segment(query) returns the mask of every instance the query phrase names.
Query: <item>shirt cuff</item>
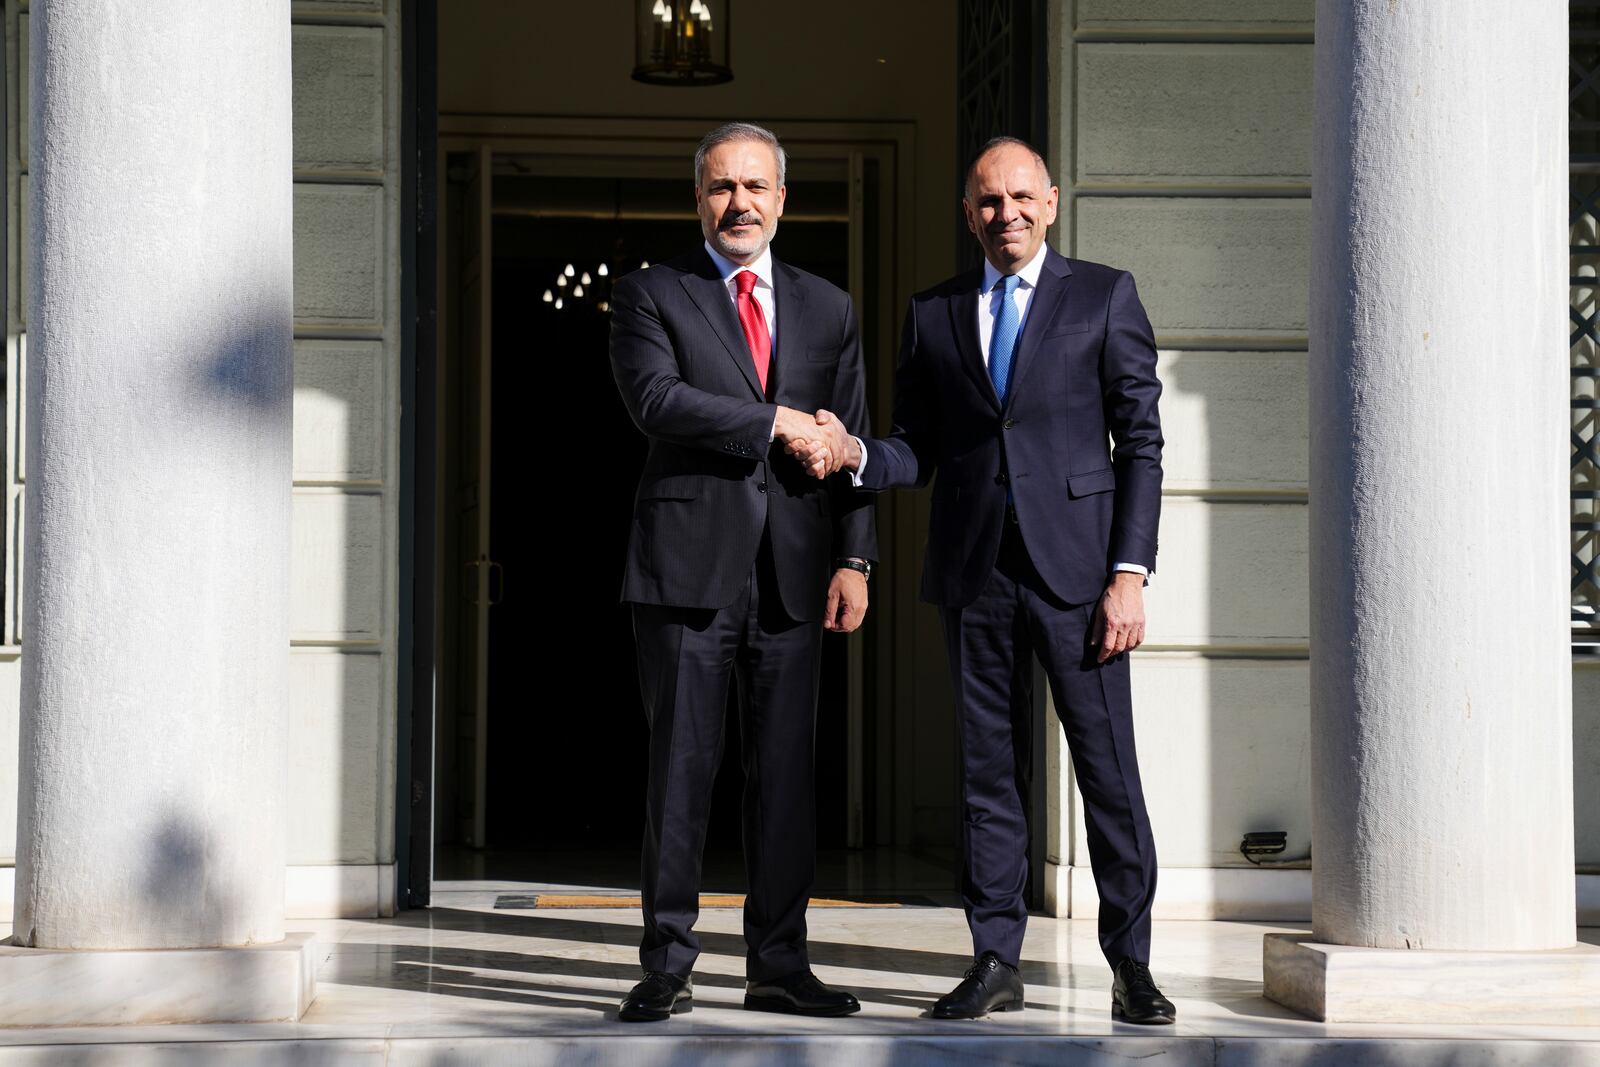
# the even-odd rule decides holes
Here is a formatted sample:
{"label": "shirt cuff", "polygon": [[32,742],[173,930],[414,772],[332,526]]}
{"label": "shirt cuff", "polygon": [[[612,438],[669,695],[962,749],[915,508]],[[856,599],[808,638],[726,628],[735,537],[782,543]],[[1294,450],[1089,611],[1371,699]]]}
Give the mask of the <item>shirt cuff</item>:
{"label": "shirt cuff", "polygon": [[1112,568],[1113,572],[1125,571],[1139,574],[1143,576],[1148,577],[1150,573],[1149,568],[1139,564],[1124,562],[1115,562]]}
{"label": "shirt cuff", "polygon": [[868,461],[868,453],[861,438],[852,436],[858,448],[860,459],[858,466],[853,470],[848,471],[853,487],[860,488],[862,484],[862,476]]}
{"label": "shirt cuff", "polygon": [[769,432],[769,444],[773,442],[776,438],[776,428],[779,416],[776,412],[774,415],[772,426]]}

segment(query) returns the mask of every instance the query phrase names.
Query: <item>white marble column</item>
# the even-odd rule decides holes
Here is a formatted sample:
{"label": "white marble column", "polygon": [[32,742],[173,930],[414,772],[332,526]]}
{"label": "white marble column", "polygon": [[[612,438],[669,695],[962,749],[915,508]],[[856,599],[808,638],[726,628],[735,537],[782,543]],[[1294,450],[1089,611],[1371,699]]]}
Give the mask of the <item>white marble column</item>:
{"label": "white marble column", "polygon": [[[100,0],[34,0],[31,23],[29,324],[22,703],[15,945],[0,967],[10,979],[27,972],[31,950],[130,950],[262,945],[282,941],[285,840],[292,319],[291,87],[289,2],[108,4]],[[25,984],[7,980],[6,1000],[25,993]]]}
{"label": "white marble column", "polygon": [[[1465,0],[1447,5],[1350,0],[1318,4],[1310,405],[1314,943],[1398,952],[1324,955],[1323,1017],[1358,1018],[1334,987],[1367,992],[1397,1018],[1418,1018],[1421,1010],[1482,1017],[1499,1009],[1462,1003],[1460,978],[1397,988],[1385,967],[1415,968],[1435,950],[1522,954],[1482,973],[1515,1018],[1521,962],[1575,945],[1568,548],[1566,5]],[[1310,957],[1267,945],[1267,992],[1298,1008],[1292,980]]]}

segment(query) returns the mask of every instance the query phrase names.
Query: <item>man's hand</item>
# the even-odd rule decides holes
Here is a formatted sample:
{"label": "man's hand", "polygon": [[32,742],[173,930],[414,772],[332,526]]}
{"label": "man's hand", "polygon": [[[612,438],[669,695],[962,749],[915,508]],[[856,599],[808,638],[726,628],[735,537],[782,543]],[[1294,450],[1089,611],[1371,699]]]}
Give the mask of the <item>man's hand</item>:
{"label": "man's hand", "polygon": [[1144,577],[1136,572],[1119,571],[1114,573],[1097,606],[1091,624],[1090,643],[1099,647],[1097,662],[1102,664],[1114,656],[1137,648],[1143,643],[1145,632],[1145,617],[1142,598]]}
{"label": "man's hand", "polygon": [[824,629],[845,633],[850,633],[857,629],[863,620],[868,606],[867,578],[855,569],[842,568],[835,571],[829,586],[827,604],[823,622]]}
{"label": "man's hand", "polygon": [[809,413],[781,405],[777,409],[777,416],[774,427],[775,438],[787,445],[796,440],[816,438],[818,433],[815,417]]}
{"label": "man's hand", "polygon": [[841,469],[848,468],[853,470],[860,466],[861,458],[860,449],[856,440],[836,415],[825,409],[819,409],[815,417],[816,424],[827,439],[830,451],[838,463],[829,473],[835,473]]}
{"label": "man's hand", "polygon": [[785,445],[786,451],[800,461],[807,473],[819,478],[825,477],[834,459],[812,415],[789,407],[779,406],[774,429],[775,438]]}
{"label": "man's hand", "polygon": [[814,418],[810,438],[798,438],[788,443],[787,451],[799,461],[808,473],[821,479],[846,467],[854,468],[860,465],[860,451],[855,440],[834,414],[824,409],[819,409]]}

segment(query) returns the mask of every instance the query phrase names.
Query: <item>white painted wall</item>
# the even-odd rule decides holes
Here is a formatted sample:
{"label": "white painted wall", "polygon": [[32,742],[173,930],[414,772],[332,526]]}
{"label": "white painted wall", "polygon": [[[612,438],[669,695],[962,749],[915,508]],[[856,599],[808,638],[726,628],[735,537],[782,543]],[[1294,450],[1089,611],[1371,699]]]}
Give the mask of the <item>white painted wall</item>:
{"label": "white painted wall", "polygon": [[[1305,363],[1309,220],[1311,0],[1275,3],[1152,3],[1147,0],[1079,0],[1064,5],[1052,37],[1053,167],[1064,194],[1058,249],[1132,270],[1158,335],[1166,442],[1162,550],[1147,596],[1148,642],[1133,664],[1139,758],[1162,868],[1246,867],[1236,848],[1245,831],[1279,829],[1289,832],[1289,856],[1305,856],[1310,842],[1307,739],[1306,476]],[[1051,878],[1059,909],[1088,910],[1093,897],[1079,805],[1069,781],[1054,792],[1061,813],[1051,853],[1073,876]],[[1226,904],[1211,911],[1206,894],[1275,900],[1309,886],[1302,876],[1256,893],[1244,881],[1163,877],[1157,914],[1238,914]]]}
{"label": "white painted wall", "polygon": [[400,311],[399,189],[400,20],[398,0],[298,0],[293,4],[296,318],[291,703],[290,864],[306,871],[290,888],[329,885],[326,910],[350,911],[350,885],[383,884],[384,872],[341,880],[312,872],[331,866],[389,865],[393,862],[397,641]]}
{"label": "white painted wall", "polygon": [[[1057,248],[1133,270],[1159,339],[1167,471],[1161,558],[1147,596],[1150,646],[1134,658],[1134,685],[1141,764],[1162,868],[1249,867],[1236,851],[1244,831],[1282,829],[1289,833],[1288,856],[1304,856],[1309,848],[1306,361],[1310,239],[1311,63],[1312,0],[1070,0],[1052,30],[1053,166],[1064,196]],[[1594,871],[1600,863],[1600,664],[1579,664],[1574,673],[1575,807],[1578,869]],[[1228,901],[1251,898],[1278,916],[1295,893],[1309,918],[1309,879],[1199,881],[1176,872],[1164,877],[1156,914],[1241,914]],[[1052,797],[1061,818],[1050,852],[1062,865],[1083,864],[1081,879],[1057,871],[1050,884],[1056,898],[1082,912],[1092,900],[1085,842],[1070,781],[1062,779]],[[1210,912],[1198,897],[1213,893]]]}

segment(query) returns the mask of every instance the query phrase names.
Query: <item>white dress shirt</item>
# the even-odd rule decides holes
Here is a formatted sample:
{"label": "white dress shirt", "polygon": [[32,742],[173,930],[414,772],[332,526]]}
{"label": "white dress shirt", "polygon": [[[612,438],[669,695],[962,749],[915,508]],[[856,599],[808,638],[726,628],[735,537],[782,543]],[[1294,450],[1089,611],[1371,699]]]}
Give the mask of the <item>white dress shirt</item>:
{"label": "white dress shirt", "polygon": [[755,274],[758,280],[751,294],[762,309],[770,339],[770,350],[774,355],[777,351],[778,328],[775,297],[773,261],[769,244],[754,263],[746,265],[736,264],[722,255],[707,241],[704,246],[721,276],[730,300],[734,305],[737,318],[737,286],[736,277],[740,272],[749,271]]}
{"label": "white dress shirt", "polygon": [[[997,287],[1004,276],[985,258],[977,308],[977,328],[984,365],[988,367],[990,350],[996,318],[1005,289]],[[1032,294],[1036,288],[1046,255],[1046,246],[1042,243],[1032,259],[1015,272],[1021,280],[1013,296],[1018,312],[1018,333],[1019,339],[1026,324]]]}

